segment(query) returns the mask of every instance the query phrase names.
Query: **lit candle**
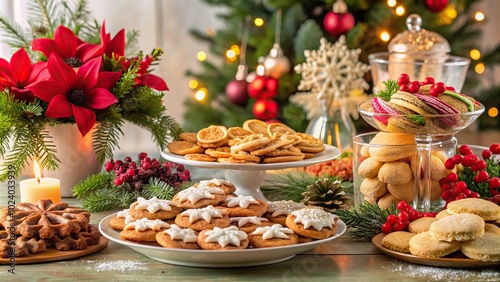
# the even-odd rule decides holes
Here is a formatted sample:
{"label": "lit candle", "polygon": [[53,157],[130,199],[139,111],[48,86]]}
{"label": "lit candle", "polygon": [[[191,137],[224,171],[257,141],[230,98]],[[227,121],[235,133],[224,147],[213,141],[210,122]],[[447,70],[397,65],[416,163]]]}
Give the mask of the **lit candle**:
{"label": "lit candle", "polygon": [[34,168],[35,178],[32,178],[20,181],[20,186],[21,202],[25,202],[34,203],[41,199],[51,199],[55,203],[61,201],[60,184],[60,180],[55,178],[42,178],[40,168],[36,160],[35,160],[34,164]]}

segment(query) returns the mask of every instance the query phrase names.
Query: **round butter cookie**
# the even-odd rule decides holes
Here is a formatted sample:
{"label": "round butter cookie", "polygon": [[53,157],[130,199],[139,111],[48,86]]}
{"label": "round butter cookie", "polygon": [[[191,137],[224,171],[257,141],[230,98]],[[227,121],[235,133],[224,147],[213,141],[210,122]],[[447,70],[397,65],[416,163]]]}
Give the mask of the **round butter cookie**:
{"label": "round butter cookie", "polygon": [[168,223],[158,219],[152,220],[145,218],[143,218],[127,224],[120,233],[120,237],[125,240],[145,242],[156,242],[156,234],[161,231],[170,227]]}
{"label": "round butter cookie", "polygon": [[432,217],[423,217],[410,222],[410,223],[408,227],[409,231],[413,233],[420,233],[425,232],[430,230],[430,225],[437,220],[436,218]]}
{"label": "round butter cookie", "polygon": [[267,135],[267,126],[268,126],[266,122],[256,119],[249,119],[244,122],[242,126],[243,128],[244,129],[253,133],[262,134]]}
{"label": "round butter cookie", "polygon": [[456,241],[451,242],[441,241],[431,236],[429,231],[417,234],[410,239],[409,244],[409,249],[411,254],[417,256],[421,257],[434,258],[438,258],[443,257],[459,250],[460,250],[460,242]]}
{"label": "round butter cookie", "polygon": [[398,161],[392,162],[387,162],[382,165],[379,170],[377,175],[380,181],[384,182],[388,184],[401,185],[410,182],[413,176],[411,169],[409,164],[404,162]]}
{"label": "round butter cookie", "polygon": [[261,134],[252,134],[246,136],[239,141],[235,144],[230,147],[231,152],[232,151],[245,151],[249,152],[260,148],[271,142],[271,140],[267,135]]}
{"label": "round butter cookie", "polygon": [[383,163],[381,162],[375,161],[373,158],[369,157],[365,159],[359,164],[357,172],[359,176],[367,178],[371,178],[377,176],[380,168],[382,167]]}
{"label": "round butter cookie", "polygon": [[284,134],[277,138],[272,139],[269,143],[258,149],[251,151],[250,153],[255,156],[262,156],[267,154],[278,149],[289,145],[293,143],[295,139],[289,138],[288,139],[288,135]]}
{"label": "round butter cookie", "polygon": [[478,215],[486,221],[494,221],[500,219],[500,207],[494,203],[483,199],[477,198],[467,198],[465,199],[457,200],[449,203],[447,206],[447,211],[451,214],[469,213]]}
{"label": "round butter cookie", "polygon": [[188,154],[184,155],[184,158],[190,160],[197,161],[210,162],[214,162],[218,159],[217,158],[201,153],[197,153],[195,154]]}
{"label": "round butter cookie", "polygon": [[490,223],[486,223],[485,226],[485,233],[492,233],[497,235],[500,236],[500,227],[499,227],[495,225]]}
{"label": "round butter cookie", "polygon": [[441,211],[436,215],[436,217],[434,218],[438,219],[445,218],[443,217],[449,216],[452,214],[448,213],[446,209]]}
{"label": "round butter cookie", "polygon": [[410,253],[409,244],[410,239],[414,236],[416,235],[416,234],[404,231],[395,231],[397,232],[392,232],[386,235],[382,240],[381,245],[389,249],[394,251],[406,253]]}
{"label": "round butter cookie", "polygon": [[378,132],[370,142],[371,146],[368,147],[369,155],[374,158],[374,160],[381,162],[389,162],[394,161],[412,156],[416,153],[416,147],[415,138],[413,134],[400,133],[396,133]]}
{"label": "round butter cookie", "polygon": [[286,219],[286,226],[291,229],[297,234],[306,237],[316,239],[324,239],[335,235],[336,229],[336,222],[339,218],[336,216],[321,209],[315,208],[305,208],[300,210],[295,211],[289,214]]}
{"label": "round butter cookie", "polygon": [[211,206],[207,206],[207,207],[195,209],[189,209],[177,215],[175,219],[175,224],[181,227],[186,228],[190,228],[199,231],[207,229],[212,229],[216,227],[224,228],[230,225],[230,220],[225,210],[214,208],[216,207]]}
{"label": "round butter cookie", "polygon": [[441,241],[445,241],[449,242],[454,241],[464,241],[476,239],[484,234],[485,224],[484,220],[480,217],[476,215],[463,213],[464,214],[456,214],[442,218],[431,223],[429,231],[432,236],[437,239]]}
{"label": "round butter cookie", "polygon": [[231,156],[231,154],[230,150],[228,146],[222,146],[224,147],[211,148],[205,149],[204,153],[212,157],[217,158],[222,157],[226,158]]}
{"label": "round butter cookie", "polygon": [[485,233],[482,237],[462,243],[461,248],[462,253],[468,257],[474,259],[484,261],[490,261],[495,262],[500,261],[500,236],[492,233]]}
{"label": "round butter cookie", "polygon": [[144,218],[153,219],[159,219],[164,220],[173,218],[182,211],[178,203],[172,201],[166,200],[162,200],[155,197],[150,199],[146,199],[142,197],[138,197],[137,202],[133,203],[130,207],[130,214],[133,218],[138,219]]}
{"label": "round butter cookie", "polygon": [[299,239],[297,235],[290,229],[279,224],[275,224],[271,226],[259,227],[254,231],[250,235],[250,245],[256,248],[274,247],[291,245],[298,244]]}
{"label": "round butter cookie", "polygon": [[197,143],[197,133],[195,132],[183,132],[179,134],[179,138],[184,141],[187,141],[193,143]]}
{"label": "round butter cookie", "polygon": [[268,210],[264,215],[271,223],[275,223],[280,224],[284,227],[286,224],[286,218],[291,212],[305,208],[307,207],[302,203],[295,202],[291,200],[282,200],[278,201],[268,202]]}
{"label": "round butter cookie", "polygon": [[230,225],[236,226],[237,227],[241,230],[248,234],[252,232],[259,227],[268,226],[272,225],[272,224],[268,219],[261,217],[253,216],[249,216],[251,217],[230,217]]}
{"label": "round butter cookie", "polygon": [[198,244],[202,249],[207,250],[224,250],[247,249],[249,242],[247,233],[240,230],[234,226],[223,228],[215,227],[211,229],[201,231],[198,237]]}
{"label": "round butter cookie", "polygon": [[384,209],[389,209],[393,204],[396,205],[401,200],[397,198],[390,193],[386,193],[381,197],[377,200],[377,202],[378,206]]}
{"label": "round butter cookie", "polygon": [[174,154],[180,155],[193,154],[203,153],[205,149],[195,143],[190,142],[186,141],[173,141],[167,144],[167,149]]}
{"label": "round butter cookie", "polygon": [[194,230],[189,228],[181,228],[175,224],[171,224],[169,229],[163,230],[165,231],[158,232],[155,236],[156,241],[161,245],[166,248],[187,249],[200,249],[197,243],[197,239],[198,237]]}
{"label": "round butter cookie", "polygon": [[235,139],[239,138],[240,139],[248,135],[250,135],[254,133],[250,131],[242,128],[243,127],[231,127],[229,128],[228,129],[228,135],[229,139]]}
{"label": "round butter cookie", "polygon": [[224,126],[222,126],[211,125],[206,128],[204,128],[198,131],[197,136],[197,140],[199,143],[206,144],[217,144],[227,142],[228,136],[227,128]]}
{"label": "round butter cookie", "polygon": [[111,228],[117,229],[122,231],[125,226],[125,225],[136,220],[130,213],[130,209],[124,209],[124,210],[117,212],[116,216],[111,219],[109,224]]}
{"label": "round butter cookie", "polygon": [[388,192],[398,199],[403,200],[407,202],[412,202],[414,198],[414,178],[410,178],[412,179],[406,183],[398,185],[392,184],[387,184],[387,188]]}
{"label": "round butter cookie", "polygon": [[381,181],[376,177],[372,178],[364,178],[360,185],[360,191],[364,196],[366,198],[378,198],[384,195],[387,191],[387,184]]}
{"label": "round butter cookie", "polygon": [[305,154],[301,154],[301,155],[292,156],[288,156],[270,157],[264,157],[262,161],[264,162],[262,163],[276,163],[285,162],[300,161],[304,159],[305,158]]}
{"label": "round butter cookie", "polygon": [[252,196],[238,195],[240,196],[233,197],[231,196],[226,198],[219,208],[226,211],[230,217],[237,217],[260,216],[264,214],[268,209],[268,205],[266,201],[260,199],[256,199]]}

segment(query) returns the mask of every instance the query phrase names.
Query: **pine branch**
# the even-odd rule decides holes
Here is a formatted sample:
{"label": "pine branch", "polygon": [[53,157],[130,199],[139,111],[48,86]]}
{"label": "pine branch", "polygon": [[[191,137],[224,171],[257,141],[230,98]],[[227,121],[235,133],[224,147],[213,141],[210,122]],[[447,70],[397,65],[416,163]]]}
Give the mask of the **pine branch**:
{"label": "pine branch", "polygon": [[54,23],[54,19],[58,19],[59,17],[57,14],[57,7],[55,4],[54,0],[34,0],[28,7],[33,18],[37,19],[41,19],[41,21],[45,26],[46,24],[50,35],[54,34],[56,28],[56,24]]}
{"label": "pine branch", "polygon": [[38,136],[39,140],[36,144],[40,144],[36,150],[36,155],[40,161],[40,165],[45,168],[49,170],[57,170],[58,164],[62,162],[56,156],[57,149],[54,144],[52,140],[52,136],[50,136],[48,132],[45,128],[40,131],[40,135]]}
{"label": "pine branch", "polygon": [[113,173],[102,172],[104,173],[99,173],[91,175],[85,179],[81,181],[74,186],[72,195],[78,199],[81,199],[92,193],[101,189],[110,189],[115,186],[113,183],[115,176]]}
{"label": "pine branch", "polygon": [[104,163],[105,160],[113,158],[113,151],[119,147],[118,143],[121,136],[123,136],[123,132],[121,128],[123,125],[123,120],[118,120],[114,121],[106,120],[99,123],[92,137],[94,151],[99,162]]}
{"label": "pine branch", "polygon": [[150,178],[148,184],[144,184],[142,187],[142,193],[145,198],[149,199],[155,197],[159,199],[167,200],[171,200],[174,195],[177,191],[176,192],[176,188],[161,180],[157,178]]}
{"label": "pine branch", "polygon": [[82,206],[90,212],[99,212],[109,210],[128,208],[137,198],[134,192],[126,192],[122,190],[118,189],[101,189],[95,191],[82,199]]}
{"label": "pine branch", "polygon": [[0,28],[3,32],[1,33],[6,36],[6,41],[8,45],[16,49],[23,47],[28,51],[31,44],[31,39],[27,37],[23,30],[21,26],[16,23],[11,23],[4,17],[0,15]]}

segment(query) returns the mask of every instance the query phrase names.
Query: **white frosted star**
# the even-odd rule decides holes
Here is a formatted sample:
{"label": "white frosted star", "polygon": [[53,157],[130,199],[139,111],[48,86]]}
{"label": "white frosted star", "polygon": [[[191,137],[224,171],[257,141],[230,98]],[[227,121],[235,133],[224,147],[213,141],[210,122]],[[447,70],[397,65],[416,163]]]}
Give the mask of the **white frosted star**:
{"label": "white frosted star", "polygon": [[205,220],[208,224],[210,222],[212,218],[222,218],[226,211],[214,208],[212,205],[206,207],[197,209],[191,209],[187,210],[182,213],[181,212],[181,216],[189,216],[189,219],[191,223],[192,223],[200,219],[201,219]]}
{"label": "white frosted star", "polygon": [[262,235],[262,238],[265,240],[274,238],[278,238],[287,239],[289,238],[287,234],[293,234],[292,230],[283,226],[279,224],[275,224],[271,226],[259,227],[251,234],[258,235]]}
{"label": "white frosted star", "polygon": [[216,197],[212,194],[225,194],[225,192],[221,189],[217,188],[203,187],[191,187],[184,190],[180,191],[177,195],[179,201],[181,202],[187,200],[194,204],[195,203],[202,199],[212,199]]}
{"label": "white frosted star", "polygon": [[214,227],[214,229],[205,232],[205,235],[207,235],[206,242],[211,242],[215,243],[215,242],[219,243],[223,247],[229,245],[240,246],[240,241],[247,239],[248,235],[244,232],[239,230],[236,226],[232,226],[223,229],[218,227]]}
{"label": "white frosted star", "polygon": [[231,197],[226,199],[227,205],[229,207],[233,207],[238,206],[244,208],[249,208],[247,207],[251,204],[260,204],[255,198],[251,196],[240,195],[236,197]]}
{"label": "white frosted star", "polygon": [[171,201],[158,199],[154,197],[148,200],[144,199],[146,198],[139,197],[137,200],[138,203],[135,208],[137,210],[143,210],[147,209],[150,213],[154,213],[158,211],[158,210],[162,210],[171,211],[171,206],[169,205],[174,205],[176,204]]}

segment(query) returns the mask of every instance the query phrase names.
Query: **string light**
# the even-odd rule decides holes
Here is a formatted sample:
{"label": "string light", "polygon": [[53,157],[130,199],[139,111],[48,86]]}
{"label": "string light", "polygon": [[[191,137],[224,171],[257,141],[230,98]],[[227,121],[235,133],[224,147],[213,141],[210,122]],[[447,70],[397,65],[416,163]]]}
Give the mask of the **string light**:
{"label": "string light", "polygon": [[233,45],[230,47],[230,51],[231,49],[235,54],[237,57],[240,53],[240,47],[237,45]]}
{"label": "string light", "polygon": [[206,60],[206,53],[202,51],[199,51],[197,54],[197,59],[202,62]]}
{"label": "string light", "polygon": [[481,54],[479,50],[475,49],[473,49],[470,51],[470,55],[471,59],[475,60],[479,60],[481,58]]}
{"label": "string light", "polygon": [[255,26],[260,27],[264,25],[264,20],[261,18],[255,18],[254,21]]}
{"label": "string light", "polygon": [[197,88],[199,84],[198,83],[196,80],[190,80],[188,86],[189,84],[189,88],[194,90],[195,89]]}
{"label": "string light", "polygon": [[201,87],[195,94],[195,99],[200,102],[204,101],[206,99],[207,93],[207,89],[203,87]]}
{"label": "string light", "polygon": [[493,118],[498,116],[498,109],[495,107],[491,107],[488,111],[488,116]]}
{"label": "string light", "polygon": [[483,14],[481,11],[477,11],[474,16],[474,19],[477,21],[483,21],[485,18],[484,12]]}
{"label": "string light", "polygon": [[260,76],[266,75],[265,74],[265,68],[262,64],[258,64],[260,65],[257,65],[256,70],[256,74]]}
{"label": "string light", "polygon": [[235,61],[236,59],[236,55],[234,51],[230,49],[226,51],[226,58],[229,63],[231,63]]}
{"label": "string light", "polygon": [[474,69],[476,72],[476,73],[480,74],[484,73],[485,69],[485,67],[483,63],[477,63]]}
{"label": "string light", "polygon": [[388,6],[391,7],[395,7],[397,5],[397,1],[395,0],[388,0],[387,3]]}
{"label": "string light", "polygon": [[380,33],[380,37],[382,41],[387,42],[391,39],[391,37],[389,33],[385,31],[384,31]]}
{"label": "string light", "polygon": [[399,16],[403,16],[405,13],[405,8],[401,5],[397,7],[396,10],[395,9],[397,15]]}

